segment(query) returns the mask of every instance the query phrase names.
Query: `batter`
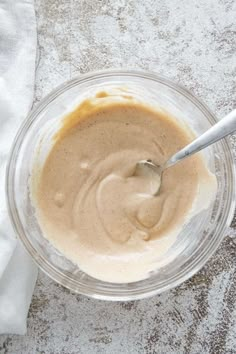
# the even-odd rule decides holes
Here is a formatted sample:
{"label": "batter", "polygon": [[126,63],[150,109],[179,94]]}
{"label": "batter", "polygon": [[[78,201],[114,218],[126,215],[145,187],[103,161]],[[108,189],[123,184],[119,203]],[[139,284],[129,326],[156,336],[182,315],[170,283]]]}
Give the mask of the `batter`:
{"label": "batter", "polygon": [[[46,238],[69,259],[75,263],[86,273],[101,280],[112,282],[132,282],[147,278],[150,272],[155,270],[159,260],[175,241],[180,230],[188,220],[198,199],[199,191],[202,187],[209,192],[208,201],[213,198],[216,187],[216,179],[207,169],[203,160],[199,154],[187,159],[164,172],[161,188],[158,197],[153,197],[157,187],[154,179],[148,175],[134,176],[135,167],[138,160],[150,159],[157,164],[163,164],[173,154],[194,139],[189,130],[178,124],[174,118],[128,98],[119,102],[112,102],[106,99],[106,95],[102,93],[95,98],[84,102],[64,119],[63,124],[55,138],[55,142],[43,166],[34,196],[39,224]],[[204,203],[200,206],[204,208]]]}

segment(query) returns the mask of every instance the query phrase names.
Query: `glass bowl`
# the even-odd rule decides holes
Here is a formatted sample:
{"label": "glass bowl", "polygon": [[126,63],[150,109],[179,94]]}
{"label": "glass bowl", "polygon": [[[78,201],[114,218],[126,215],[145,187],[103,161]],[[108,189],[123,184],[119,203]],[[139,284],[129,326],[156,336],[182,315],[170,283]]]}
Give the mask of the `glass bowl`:
{"label": "glass bowl", "polygon": [[56,89],[41,101],[37,107],[30,113],[18,132],[11,152],[7,172],[6,185],[9,213],[16,232],[29,253],[41,269],[54,280],[60,284],[75,292],[103,300],[133,300],[147,297],[175,287],[193,275],[203,266],[219,245],[224,235],[225,229],[229,226],[233,216],[235,204],[235,188],[234,165],[229,141],[225,139],[203,151],[202,153],[210,170],[216,175],[218,184],[217,194],[211,206],[192,219],[179,235],[175,243],[166,254],[162,265],[157,272],[152,272],[147,279],[131,283],[120,284],[104,282],[88,276],[56,250],[43,236],[35,216],[35,211],[31,201],[29,183],[36,157],[39,168],[45,159],[52,143],[52,137],[58,129],[64,114],[73,109],[74,106],[87,97],[91,97],[99,91],[124,90],[146,103],[158,106],[170,113],[178,120],[189,125],[196,135],[201,134],[217,121],[215,117],[205,105],[184,88],[163,77],[159,77],[154,73],[129,70],[116,70],[91,73],[79,77],[64,84]]}

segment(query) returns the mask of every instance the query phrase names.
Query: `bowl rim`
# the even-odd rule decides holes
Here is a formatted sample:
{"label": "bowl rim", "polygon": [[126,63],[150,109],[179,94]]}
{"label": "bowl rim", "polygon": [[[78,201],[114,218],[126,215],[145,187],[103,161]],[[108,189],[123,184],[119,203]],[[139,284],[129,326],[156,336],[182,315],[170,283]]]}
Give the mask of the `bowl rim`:
{"label": "bowl rim", "polygon": [[146,298],[173,288],[179,285],[191,277],[203,267],[216,250],[223,239],[225,235],[225,231],[229,227],[234,215],[236,201],[235,194],[235,164],[231,149],[231,144],[229,138],[225,138],[222,142],[226,151],[230,163],[231,185],[232,190],[231,194],[231,198],[227,200],[227,211],[221,224],[217,238],[213,237],[205,249],[186,267],[173,278],[169,279],[169,283],[158,288],[152,285],[148,290],[141,289],[135,292],[123,294],[116,290],[116,294],[106,293],[106,290],[92,289],[75,287],[72,279],[55,267],[37,252],[26,235],[15,205],[13,188],[12,169],[17,158],[16,152],[23,142],[25,134],[40,113],[61,94],[72,87],[88,81],[116,76],[125,77],[135,77],[141,79],[146,79],[157,82],[169,87],[189,100],[201,111],[212,125],[218,121],[216,117],[207,106],[198,98],[182,85],[152,71],[127,69],[106,69],[87,73],[66,81],[57,87],[48,94],[31,110],[22,123],[14,139],[9,155],[6,171],[5,186],[7,205],[9,216],[14,229],[18,237],[31,257],[41,270],[49,276],[53,280],[74,292],[94,298],[98,299],[114,301],[126,301]]}

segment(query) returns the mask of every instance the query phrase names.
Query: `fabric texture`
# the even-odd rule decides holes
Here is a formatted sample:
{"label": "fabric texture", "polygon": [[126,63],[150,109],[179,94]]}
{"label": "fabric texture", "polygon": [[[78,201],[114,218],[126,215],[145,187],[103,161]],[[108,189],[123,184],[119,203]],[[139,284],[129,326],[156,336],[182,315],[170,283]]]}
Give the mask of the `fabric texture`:
{"label": "fabric texture", "polygon": [[16,133],[19,127],[29,111],[32,105],[34,90],[35,62],[37,45],[36,30],[36,24],[33,0],[1,0],[0,3],[0,334],[7,333],[24,334],[26,331],[26,323],[27,315],[37,275],[37,268],[21,245],[16,236],[8,216],[5,192],[5,177],[6,167],[10,149]]}

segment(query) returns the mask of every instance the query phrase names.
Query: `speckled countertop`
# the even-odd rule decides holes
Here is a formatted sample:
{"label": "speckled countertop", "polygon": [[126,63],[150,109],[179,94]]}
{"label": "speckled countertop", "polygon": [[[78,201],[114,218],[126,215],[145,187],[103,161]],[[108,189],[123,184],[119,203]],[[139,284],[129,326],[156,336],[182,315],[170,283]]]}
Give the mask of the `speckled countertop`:
{"label": "speckled countertop", "polygon": [[[205,101],[219,117],[236,107],[236,0],[230,0],[145,0],[101,0],[36,0],[39,58],[36,76],[36,102],[59,84],[77,75],[91,70],[115,67],[126,67],[150,69],[180,82]],[[0,336],[0,354],[93,354],[97,353],[120,354],[132,353],[185,354],[236,354],[236,219],[226,234],[223,242],[218,251],[198,274],[177,288],[150,299],[126,303],[103,302],[72,294],[40,272],[28,318],[28,332],[26,336]],[[236,140],[232,137],[233,146]]]}

